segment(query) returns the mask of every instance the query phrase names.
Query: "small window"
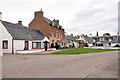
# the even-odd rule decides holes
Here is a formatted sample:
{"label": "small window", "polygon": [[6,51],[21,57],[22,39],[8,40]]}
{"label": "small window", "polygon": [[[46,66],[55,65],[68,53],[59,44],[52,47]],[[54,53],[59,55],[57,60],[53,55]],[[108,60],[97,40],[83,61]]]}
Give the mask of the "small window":
{"label": "small window", "polygon": [[60,32],[59,34],[59,39],[60,37]]}
{"label": "small window", "polygon": [[66,43],[64,43],[64,47],[66,47]]}
{"label": "small window", "polygon": [[36,43],[36,48],[41,48],[41,43],[39,42]]}
{"label": "small window", "polygon": [[63,46],[63,42],[62,41],[61,46]]}
{"label": "small window", "polygon": [[54,37],[54,29],[52,32],[52,37]]}
{"label": "small window", "polygon": [[53,45],[54,44],[54,40],[52,40]]}
{"label": "small window", "polygon": [[32,48],[36,48],[36,43],[34,42],[32,42]]}
{"label": "small window", "polygon": [[58,32],[56,30],[56,36],[58,39]]}
{"label": "small window", "polygon": [[34,49],[41,48],[41,42],[32,42],[32,48]]}
{"label": "small window", "polygon": [[8,41],[6,40],[4,41],[3,42],[3,49],[8,49]]}

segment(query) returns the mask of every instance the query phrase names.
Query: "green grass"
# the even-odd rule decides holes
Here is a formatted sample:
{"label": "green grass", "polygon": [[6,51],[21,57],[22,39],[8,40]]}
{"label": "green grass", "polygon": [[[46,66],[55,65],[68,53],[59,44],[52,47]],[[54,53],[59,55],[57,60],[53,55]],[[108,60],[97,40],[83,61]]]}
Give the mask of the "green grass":
{"label": "green grass", "polygon": [[78,54],[91,53],[103,52],[112,51],[117,51],[119,49],[98,49],[84,48],[79,48],[77,49],[69,49],[55,52],[49,53],[52,54]]}

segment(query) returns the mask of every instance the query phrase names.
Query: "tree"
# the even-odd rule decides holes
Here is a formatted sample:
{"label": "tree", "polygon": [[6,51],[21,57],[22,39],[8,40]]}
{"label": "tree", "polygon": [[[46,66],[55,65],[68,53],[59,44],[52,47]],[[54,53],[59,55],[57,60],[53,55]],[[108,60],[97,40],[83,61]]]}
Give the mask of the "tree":
{"label": "tree", "polygon": [[110,33],[104,33],[103,36],[110,36]]}

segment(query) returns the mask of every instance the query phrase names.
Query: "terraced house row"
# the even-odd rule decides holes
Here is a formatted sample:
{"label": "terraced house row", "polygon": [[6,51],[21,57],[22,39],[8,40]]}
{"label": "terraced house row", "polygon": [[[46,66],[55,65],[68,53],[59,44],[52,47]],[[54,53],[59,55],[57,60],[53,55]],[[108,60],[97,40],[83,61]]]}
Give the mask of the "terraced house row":
{"label": "terraced house row", "polygon": [[54,48],[50,48],[51,46],[51,44],[56,45],[56,44],[61,46],[59,47],[68,47],[70,46],[69,42],[67,42],[64,35],[65,31],[61,25],[59,24],[59,20],[51,20],[45,17],[44,18],[44,14],[42,10],[42,8],[40,11],[36,11],[34,14],[34,18],[29,24],[29,26],[24,26],[22,25],[22,21],[18,21],[18,23],[14,23],[6,21],[3,21],[2,18],[2,14],[0,11],[0,34],[3,34],[1,35],[0,36],[0,51],[2,51],[4,53],[33,53],[41,51],[52,50],[57,50]]}

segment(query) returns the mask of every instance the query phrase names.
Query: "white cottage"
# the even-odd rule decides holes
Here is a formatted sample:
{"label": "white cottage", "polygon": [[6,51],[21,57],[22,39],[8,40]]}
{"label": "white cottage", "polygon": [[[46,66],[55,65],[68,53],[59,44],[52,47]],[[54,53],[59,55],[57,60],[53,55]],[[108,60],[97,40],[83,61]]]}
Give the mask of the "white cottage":
{"label": "white cottage", "polygon": [[0,34],[3,34],[1,35],[0,36],[0,50],[4,53],[16,53],[16,51],[25,50],[38,49],[47,48],[45,47],[49,48],[49,39],[42,34],[39,30],[23,26],[20,24],[16,24],[0,20]]}

